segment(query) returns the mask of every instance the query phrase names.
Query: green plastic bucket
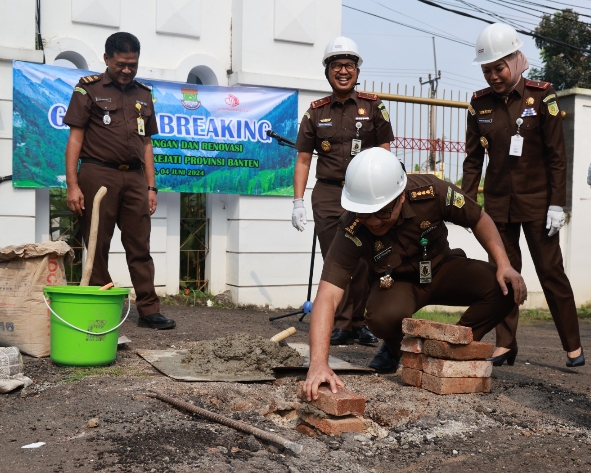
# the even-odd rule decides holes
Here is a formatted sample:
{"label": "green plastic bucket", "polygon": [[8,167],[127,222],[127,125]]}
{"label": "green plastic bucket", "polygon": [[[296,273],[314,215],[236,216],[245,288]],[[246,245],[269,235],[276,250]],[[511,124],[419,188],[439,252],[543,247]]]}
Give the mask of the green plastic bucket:
{"label": "green plastic bucket", "polygon": [[102,290],[97,286],[45,286],[44,293],[46,298],[45,302],[51,313],[50,318],[50,356],[53,362],[60,365],[77,366],[93,366],[109,364],[116,359],[117,345],[120,325],[125,321],[129,312],[129,306],[126,316],[121,320],[122,309],[124,300],[129,293],[129,289],[113,287],[107,290]]}

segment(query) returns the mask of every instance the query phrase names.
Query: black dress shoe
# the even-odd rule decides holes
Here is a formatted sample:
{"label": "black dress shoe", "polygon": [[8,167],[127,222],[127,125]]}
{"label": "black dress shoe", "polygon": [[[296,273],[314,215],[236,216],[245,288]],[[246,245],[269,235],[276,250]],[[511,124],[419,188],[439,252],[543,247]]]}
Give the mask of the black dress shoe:
{"label": "black dress shoe", "polygon": [[358,343],[364,345],[372,345],[378,343],[378,338],[373,335],[366,325],[361,325],[353,328],[353,332],[354,340]]}
{"label": "black dress shoe", "polygon": [[331,335],[330,345],[346,345],[354,343],[354,336],[352,331],[348,331],[336,328],[334,328]]}
{"label": "black dress shoe", "polygon": [[585,361],[583,349],[581,346],[581,351],[580,355],[574,358],[570,358],[567,354],[566,366],[569,367],[576,367],[583,366],[585,365]]}
{"label": "black dress shoe", "polygon": [[509,366],[513,366],[519,349],[511,349],[503,354],[495,357],[487,358],[487,361],[492,361],[494,366],[502,366],[506,360]]}
{"label": "black dress shoe", "polygon": [[392,373],[396,372],[400,359],[400,358],[392,354],[385,343],[383,343],[380,348],[378,352],[371,362],[370,361],[369,367],[374,369],[378,373],[386,374],[387,373]]}
{"label": "black dress shoe", "polygon": [[144,327],[161,330],[166,329],[171,329],[176,326],[176,322],[172,319],[165,317],[159,313],[155,313],[144,317],[139,317],[138,322],[138,327]]}

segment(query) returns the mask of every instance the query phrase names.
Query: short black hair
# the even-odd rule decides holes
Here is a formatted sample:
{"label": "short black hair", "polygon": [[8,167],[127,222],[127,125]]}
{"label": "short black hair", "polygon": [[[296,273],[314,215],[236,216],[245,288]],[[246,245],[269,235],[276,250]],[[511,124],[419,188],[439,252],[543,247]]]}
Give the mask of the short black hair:
{"label": "short black hair", "polygon": [[130,33],[124,32],[117,32],[108,37],[105,44],[105,52],[108,57],[112,58],[115,52],[120,53],[136,53],[140,54],[140,43],[137,37]]}

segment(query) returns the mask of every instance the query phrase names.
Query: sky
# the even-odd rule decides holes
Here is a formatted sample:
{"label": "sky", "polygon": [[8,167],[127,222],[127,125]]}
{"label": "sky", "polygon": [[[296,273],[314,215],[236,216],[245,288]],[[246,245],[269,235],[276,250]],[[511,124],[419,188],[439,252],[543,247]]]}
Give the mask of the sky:
{"label": "sky", "polygon": [[[433,33],[452,38],[458,42],[435,36],[437,69],[441,70],[441,79],[439,83],[439,97],[444,89],[449,93],[453,91],[455,100],[459,91],[463,99],[466,94],[487,87],[479,66],[470,65],[475,56],[474,45],[478,35],[488,24],[476,19],[468,18],[422,3],[418,0],[342,0],[342,34],[351,38],[358,44],[363,60],[359,82],[367,81],[366,90],[371,90],[371,81],[375,81],[375,90],[379,90],[379,82],[391,83],[391,92],[395,93],[396,84],[407,85],[409,92],[414,85],[418,96],[420,87],[419,78],[426,80],[428,73],[434,74]],[[524,30],[531,31],[538,25],[543,13],[548,13],[568,7],[588,17],[581,16],[579,20],[591,23],[591,0],[473,0],[469,1],[455,0],[430,0],[434,3],[493,21],[502,21],[482,11],[486,10],[509,20]],[[533,66],[541,67],[541,58],[533,40],[530,36],[520,35],[525,44],[521,50]],[[360,10],[423,30],[419,31],[354,10]],[[423,86],[425,96],[428,86]]]}

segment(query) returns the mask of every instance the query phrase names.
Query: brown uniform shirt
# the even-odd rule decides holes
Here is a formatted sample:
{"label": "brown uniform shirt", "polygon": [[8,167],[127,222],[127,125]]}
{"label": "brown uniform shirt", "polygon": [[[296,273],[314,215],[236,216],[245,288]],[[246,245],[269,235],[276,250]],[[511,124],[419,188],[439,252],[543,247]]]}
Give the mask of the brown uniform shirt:
{"label": "brown uniform shirt", "polygon": [[[562,121],[555,92],[548,82],[532,81],[522,78],[506,102],[489,88],[474,93],[467,119],[466,148],[467,155],[463,165],[462,189],[475,200],[481,177],[486,145],[488,148],[489,162],[486,172],[484,188],[485,209],[494,221],[499,223],[526,222],[546,218],[548,205],[564,206],[566,202],[566,157]],[[522,156],[509,156],[511,137],[517,133],[516,120],[521,117],[523,121],[519,131],[524,140]]]}
{"label": "brown uniform shirt", "polygon": [[[361,142],[361,150],[371,148],[393,140],[393,134],[388,113],[383,103],[378,99],[376,94],[368,94],[354,91],[352,95],[343,103],[338,102],[333,95],[315,101],[304,115],[301,122],[296,144],[296,149],[301,152],[318,152],[316,178],[340,181],[344,181],[346,169],[353,156],[351,152],[352,140],[358,138]],[[323,141],[330,144],[329,150],[322,146]],[[357,122],[361,125],[357,138]]]}
{"label": "brown uniform shirt", "polygon": [[391,271],[391,278],[419,283],[419,263],[423,258],[423,249],[419,242],[423,237],[428,239],[427,254],[432,263],[432,270],[434,275],[450,252],[447,227],[443,221],[449,221],[465,227],[474,227],[480,218],[482,210],[476,202],[463,194],[459,188],[432,175],[409,175],[406,190],[406,195],[398,222],[383,236],[375,236],[355,218],[355,213],[345,212],[339,222],[339,228],[324,263],[321,279],[343,289],[347,286],[360,258],[368,262],[371,279]]}
{"label": "brown uniform shirt", "polygon": [[[158,133],[150,87],[134,80],[124,89],[106,73],[101,74],[83,77],[75,88],[63,123],[70,125],[85,128],[84,140],[80,155],[81,159],[88,157],[115,164],[144,164],[144,138]],[[144,121],[145,136],[139,135],[137,119],[141,115]],[[110,123],[106,124],[104,120],[105,115],[109,115]],[[135,104],[140,106],[139,112]]]}

